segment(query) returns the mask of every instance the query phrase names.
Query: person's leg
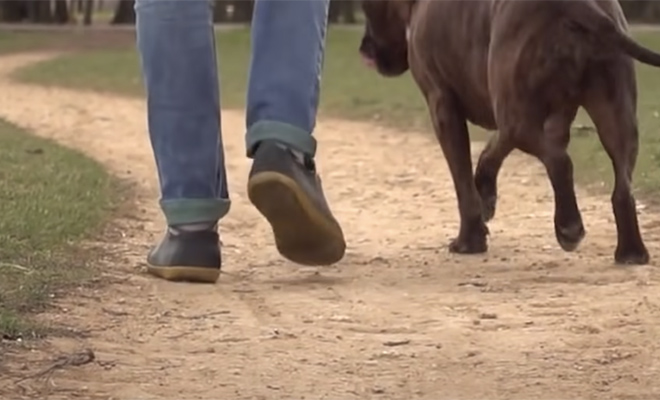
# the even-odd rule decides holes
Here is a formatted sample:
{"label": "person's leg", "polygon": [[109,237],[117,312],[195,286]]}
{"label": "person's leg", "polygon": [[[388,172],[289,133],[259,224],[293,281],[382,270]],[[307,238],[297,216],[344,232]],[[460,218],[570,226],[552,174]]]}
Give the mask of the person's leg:
{"label": "person's leg", "polygon": [[164,279],[215,282],[219,276],[221,264],[217,222],[230,210],[220,129],[220,109],[211,2],[207,0],[136,0],[137,40],[147,95],[149,132],[157,166],[161,190],[161,206],[169,228],[164,238],[150,253],[147,260],[149,272]]}
{"label": "person's leg", "polygon": [[338,261],[343,257],[346,247],[342,230],[327,204],[313,160],[317,145],[312,135],[315,126],[327,22],[328,0],[256,0],[252,25],[252,54],[247,102],[247,128],[246,143],[248,156],[254,159],[248,185],[248,194],[251,201],[271,224],[279,252],[291,261],[308,265],[327,265]]}

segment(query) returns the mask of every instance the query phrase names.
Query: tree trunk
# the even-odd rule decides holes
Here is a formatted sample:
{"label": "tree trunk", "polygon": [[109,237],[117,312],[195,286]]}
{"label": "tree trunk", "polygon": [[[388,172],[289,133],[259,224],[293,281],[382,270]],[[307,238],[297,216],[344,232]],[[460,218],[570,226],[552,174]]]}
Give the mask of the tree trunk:
{"label": "tree trunk", "polygon": [[329,23],[339,23],[341,22],[349,24],[356,24],[355,5],[355,0],[331,0],[329,5],[328,20]]}
{"label": "tree trunk", "polygon": [[53,20],[53,16],[50,1],[38,0],[29,0],[28,7],[28,21],[35,23],[51,23]]}
{"label": "tree trunk", "polygon": [[330,0],[328,12],[328,23],[334,24],[339,22],[340,6],[339,1],[337,0]]}
{"label": "tree trunk", "polygon": [[27,12],[27,3],[22,0],[4,0],[0,2],[0,21],[5,22],[10,22],[14,23],[18,22],[22,22],[28,17]]}
{"label": "tree trunk", "polygon": [[237,0],[233,2],[234,7],[234,11],[231,19],[233,23],[234,22],[248,23],[251,22],[254,6],[254,0]]}
{"label": "tree trunk", "polygon": [[94,8],[94,1],[92,0],[88,0],[84,2],[83,17],[83,25],[88,26],[92,25],[92,19]]}
{"label": "tree trunk", "polygon": [[656,22],[660,22],[660,2],[652,0],[627,0],[625,1],[620,1],[621,6],[628,20],[632,22],[645,22],[649,23]]}
{"label": "tree trunk", "polygon": [[[65,24],[70,22],[71,18],[68,5],[67,0],[55,0],[54,21],[60,24]],[[93,1],[89,0],[87,1]]]}
{"label": "tree trunk", "polygon": [[216,23],[223,23],[229,21],[229,16],[228,12],[227,7],[231,1],[223,0],[215,0],[214,4],[213,15],[213,21]]}
{"label": "tree trunk", "polygon": [[357,22],[355,11],[355,0],[339,0],[341,7],[341,13],[343,17],[344,23],[349,24],[356,24]]}
{"label": "tree trunk", "polygon": [[[135,0],[119,0],[115,13],[111,22],[111,24],[115,25],[124,24],[135,24],[135,17],[134,6]],[[184,0],[171,0],[174,1],[186,1]]]}

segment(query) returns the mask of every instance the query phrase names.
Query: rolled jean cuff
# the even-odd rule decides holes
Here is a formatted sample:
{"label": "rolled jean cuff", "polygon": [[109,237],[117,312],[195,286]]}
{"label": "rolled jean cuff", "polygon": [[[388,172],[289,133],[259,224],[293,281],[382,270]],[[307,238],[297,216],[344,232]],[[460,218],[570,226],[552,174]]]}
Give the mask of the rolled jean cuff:
{"label": "rolled jean cuff", "polygon": [[231,203],[229,199],[174,199],[170,200],[161,200],[160,203],[161,208],[166,218],[168,226],[209,222],[215,223],[223,217],[229,212]]}
{"label": "rolled jean cuff", "polygon": [[301,152],[312,157],[315,156],[317,144],[315,138],[308,132],[300,128],[290,124],[277,121],[262,120],[253,124],[248,130],[246,137],[247,157],[253,157],[255,146],[260,142],[266,140],[273,140],[281,143],[293,149]]}

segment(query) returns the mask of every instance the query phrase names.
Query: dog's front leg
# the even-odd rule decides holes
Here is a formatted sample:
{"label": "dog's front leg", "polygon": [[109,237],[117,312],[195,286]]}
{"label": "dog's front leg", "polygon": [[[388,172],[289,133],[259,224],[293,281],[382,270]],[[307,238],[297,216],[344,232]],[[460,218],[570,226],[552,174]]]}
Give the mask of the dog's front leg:
{"label": "dog's front leg", "polygon": [[465,118],[463,117],[452,93],[447,91],[437,90],[432,90],[426,96],[436,136],[441,146],[449,167],[452,177],[457,197],[460,216],[460,229],[458,237],[452,240],[449,246],[450,252],[466,254],[482,253],[487,251],[487,240],[488,230],[482,215],[481,200],[475,185],[473,177],[470,147],[470,140]]}

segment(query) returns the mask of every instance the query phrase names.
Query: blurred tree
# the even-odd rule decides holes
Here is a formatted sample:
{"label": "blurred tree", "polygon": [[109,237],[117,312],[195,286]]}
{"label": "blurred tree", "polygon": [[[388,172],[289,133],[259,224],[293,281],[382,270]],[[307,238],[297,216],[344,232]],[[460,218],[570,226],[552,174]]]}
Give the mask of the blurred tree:
{"label": "blurred tree", "polygon": [[[54,18],[54,22],[64,24],[71,22],[71,15],[68,4],[67,0],[55,0]],[[94,0],[88,0],[88,3]]]}
{"label": "blurred tree", "polygon": [[27,17],[29,22],[38,23],[51,23],[53,20],[53,15],[50,1],[36,0],[29,0],[27,3]]}
{"label": "blurred tree", "polygon": [[88,26],[92,24],[93,13],[94,9],[94,0],[88,0],[84,2],[82,11],[83,13],[83,25]]}
{"label": "blurred tree", "polygon": [[247,23],[251,22],[254,8],[254,0],[235,0],[233,6],[233,13],[231,18],[231,22]]}
{"label": "blurred tree", "polygon": [[660,2],[653,0],[619,0],[620,3],[628,20],[632,22],[645,22],[649,23],[656,22],[660,22]]}
{"label": "blurred tree", "polygon": [[254,7],[254,0],[214,0],[214,9],[213,18],[215,23],[230,23],[234,22],[249,23],[252,19],[252,15]]}
{"label": "blurred tree", "polygon": [[[251,21],[254,8],[254,0],[214,0],[214,22],[219,23],[235,22],[240,23],[245,23]],[[341,19],[344,23],[353,24],[357,22],[356,15],[356,0],[330,0],[328,18],[330,23],[338,23]]]}
{"label": "blurred tree", "polygon": [[4,22],[21,22],[27,19],[27,3],[22,0],[4,0],[0,2],[0,20]]}
{"label": "blurred tree", "polygon": [[231,1],[225,0],[215,0],[214,5],[213,15],[213,19],[215,23],[221,23],[228,22],[229,20],[228,6],[230,5]]}
{"label": "blurred tree", "polygon": [[[125,24],[135,24],[135,15],[134,8],[135,0],[119,0],[116,7],[115,13],[110,23],[114,25]],[[186,1],[184,0],[173,0],[176,1]]]}
{"label": "blurred tree", "polygon": [[329,23],[340,23],[340,16],[344,23],[349,24],[353,24],[357,23],[356,14],[356,0],[331,0],[329,6],[328,19]]}

